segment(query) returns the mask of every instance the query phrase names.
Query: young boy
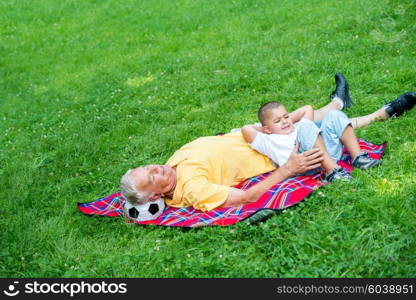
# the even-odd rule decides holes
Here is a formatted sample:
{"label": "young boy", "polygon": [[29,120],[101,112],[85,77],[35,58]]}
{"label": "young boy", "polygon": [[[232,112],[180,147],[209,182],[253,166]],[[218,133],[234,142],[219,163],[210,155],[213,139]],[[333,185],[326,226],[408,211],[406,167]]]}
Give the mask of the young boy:
{"label": "young boy", "polygon": [[326,179],[330,182],[337,180],[350,181],[352,178],[344,169],[338,166],[336,162],[341,158],[343,146],[346,147],[352,158],[354,167],[365,170],[380,164],[382,160],[376,160],[369,157],[367,152],[363,152],[360,148],[350,121],[346,115],[338,110],[334,110],[327,113],[322,121],[315,123],[313,121],[313,109],[310,105],[302,107],[289,114],[283,105],[277,102],[269,102],[262,105],[258,112],[258,116],[261,126],[251,125],[247,125],[242,128],[242,134],[246,141],[250,144],[252,148],[267,156],[278,165],[283,165],[288,159],[296,144],[299,143],[299,152],[303,152],[315,147],[320,148],[324,153],[324,160],[322,165],[326,173]]}

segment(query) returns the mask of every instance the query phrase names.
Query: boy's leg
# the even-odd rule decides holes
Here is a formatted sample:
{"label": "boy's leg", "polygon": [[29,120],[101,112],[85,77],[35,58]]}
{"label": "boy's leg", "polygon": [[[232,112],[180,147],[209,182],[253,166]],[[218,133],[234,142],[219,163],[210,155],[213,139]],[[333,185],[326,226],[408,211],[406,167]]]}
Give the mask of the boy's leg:
{"label": "boy's leg", "polygon": [[348,125],[345,129],[341,137],[341,141],[342,143],[347,149],[352,159],[355,159],[361,152],[361,150],[355,134],[355,132],[352,126]]}
{"label": "boy's leg", "polygon": [[314,122],[306,120],[304,120],[297,125],[297,141],[299,144],[299,152],[304,152],[313,148],[318,147],[323,152],[323,156],[324,160],[323,159],[322,165],[326,171],[327,174],[332,173],[333,169],[338,167],[335,160],[333,160],[328,152],[323,139],[320,134],[321,130],[316,126]]}
{"label": "boy's leg", "polygon": [[338,168],[338,166],[336,162],[332,159],[327,150],[323,139],[322,136],[319,135],[316,140],[316,142],[314,146],[315,147],[319,148],[323,153],[323,156],[324,160],[322,161],[322,165],[326,172],[326,176],[327,175],[333,172],[334,169]]}
{"label": "boy's leg", "polygon": [[[383,107],[368,115],[350,118],[351,124],[354,128],[359,128],[367,126],[375,121],[383,121],[389,118],[385,108]],[[333,100],[323,107],[314,111],[314,121],[319,121],[323,120],[326,114],[327,113],[332,110],[341,110],[341,106],[338,101]]]}
{"label": "boy's leg", "polygon": [[359,128],[367,126],[375,121],[383,121],[389,118],[389,116],[386,111],[385,108],[381,108],[376,111],[368,115],[352,118],[350,118],[351,124],[354,128]]}
{"label": "boy's leg", "polygon": [[[322,135],[329,154],[330,154],[334,161],[338,161],[342,155],[343,145],[341,139],[343,135],[345,130],[352,123],[342,111],[334,110],[327,113],[325,117],[322,121],[320,127],[322,131]],[[357,144],[359,142],[355,141]]]}
{"label": "boy's leg", "polygon": [[353,128],[351,122],[345,114],[339,111],[330,111],[326,116],[322,122],[321,126],[322,134],[325,144],[327,147],[328,152],[335,161],[339,160],[342,154],[343,144],[346,147],[351,156],[353,162],[353,166],[362,169],[367,169],[379,165],[382,160],[376,160],[369,157],[367,152],[361,151],[360,147]]}
{"label": "boy's leg", "polygon": [[323,138],[320,134],[321,130],[317,127],[315,123],[310,121],[302,121],[297,126],[297,141],[299,144],[299,152],[303,152],[313,148],[318,147],[323,153],[324,159],[322,165],[326,172],[326,179],[331,182],[336,180],[349,181],[353,178],[343,169],[344,168],[339,167],[328,151]]}
{"label": "boy's leg", "polygon": [[[391,117],[395,117],[399,116],[405,112],[405,111],[410,110],[416,105],[416,93],[411,92],[407,92],[399,96],[399,97],[383,106],[383,107],[370,114],[363,116],[352,118],[350,120],[353,128],[359,128],[367,126],[376,121],[383,121],[388,119]],[[335,99],[328,104],[320,109],[314,111],[314,120],[318,121],[322,120],[325,116],[325,114],[331,110],[341,110],[342,108],[341,104],[336,102]]]}

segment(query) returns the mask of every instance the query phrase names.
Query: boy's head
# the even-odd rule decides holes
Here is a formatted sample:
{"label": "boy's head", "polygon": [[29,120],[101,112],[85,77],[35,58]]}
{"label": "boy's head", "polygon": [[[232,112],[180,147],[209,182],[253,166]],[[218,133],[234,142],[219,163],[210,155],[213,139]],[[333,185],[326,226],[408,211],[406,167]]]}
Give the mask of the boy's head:
{"label": "boy's head", "polygon": [[267,102],[262,105],[258,111],[258,118],[263,127],[263,131],[268,134],[290,134],[294,129],[292,120],[291,119],[283,104],[276,102]]}

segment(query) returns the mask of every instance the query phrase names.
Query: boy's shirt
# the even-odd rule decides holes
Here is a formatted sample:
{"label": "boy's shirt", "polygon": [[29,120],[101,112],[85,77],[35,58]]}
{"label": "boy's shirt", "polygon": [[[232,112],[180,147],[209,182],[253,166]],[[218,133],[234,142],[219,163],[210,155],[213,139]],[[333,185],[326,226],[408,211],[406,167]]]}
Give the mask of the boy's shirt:
{"label": "boy's shirt", "polygon": [[257,133],[255,138],[250,145],[254,149],[259,152],[267,156],[276,164],[280,166],[284,165],[288,161],[289,157],[293,150],[297,139],[297,135],[298,127],[300,123],[308,120],[303,118],[298,122],[294,124],[294,131],[287,135],[279,134],[267,134],[260,132]]}

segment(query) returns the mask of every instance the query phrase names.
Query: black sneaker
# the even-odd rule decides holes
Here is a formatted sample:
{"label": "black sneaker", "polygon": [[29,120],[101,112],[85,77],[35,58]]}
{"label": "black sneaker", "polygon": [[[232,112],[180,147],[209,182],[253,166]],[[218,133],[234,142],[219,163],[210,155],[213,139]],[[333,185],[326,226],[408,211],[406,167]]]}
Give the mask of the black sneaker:
{"label": "black sneaker", "polygon": [[331,93],[330,98],[332,100],[337,97],[341,99],[343,103],[343,107],[342,110],[352,107],[353,103],[353,102],[349,94],[349,88],[348,83],[345,77],[342,73],[338,72],[335,76],[336,85],[336,89]]}
{"label": "black sneaker", "polygon": [[351,175],[346,172],[342,167],[338,167],[340,168],[334,168],[332,172],[326,176],[326,180],[332,183],[335,179],[335,181],[339,180],[348,182],[352,180],[353,179]]}
{"label": "black sneaker", "polygon": [[403,114],[405,112],[404,111],[412,109],[415,106],[416,102],[416,93],[412,92],[408,92],[395,99],[395,100],[388,103],[384,106],[383,107],[389,116],[390,117],[397,117]]}
{"label": "black sneaker", "polygon": [[353,167],[358,168],[362,170],[366,170],[373,167],[380,165],[382,162],[382,160],[378,160],[371,158],[367,152],[362,152],[354,159],[352,163]]}

